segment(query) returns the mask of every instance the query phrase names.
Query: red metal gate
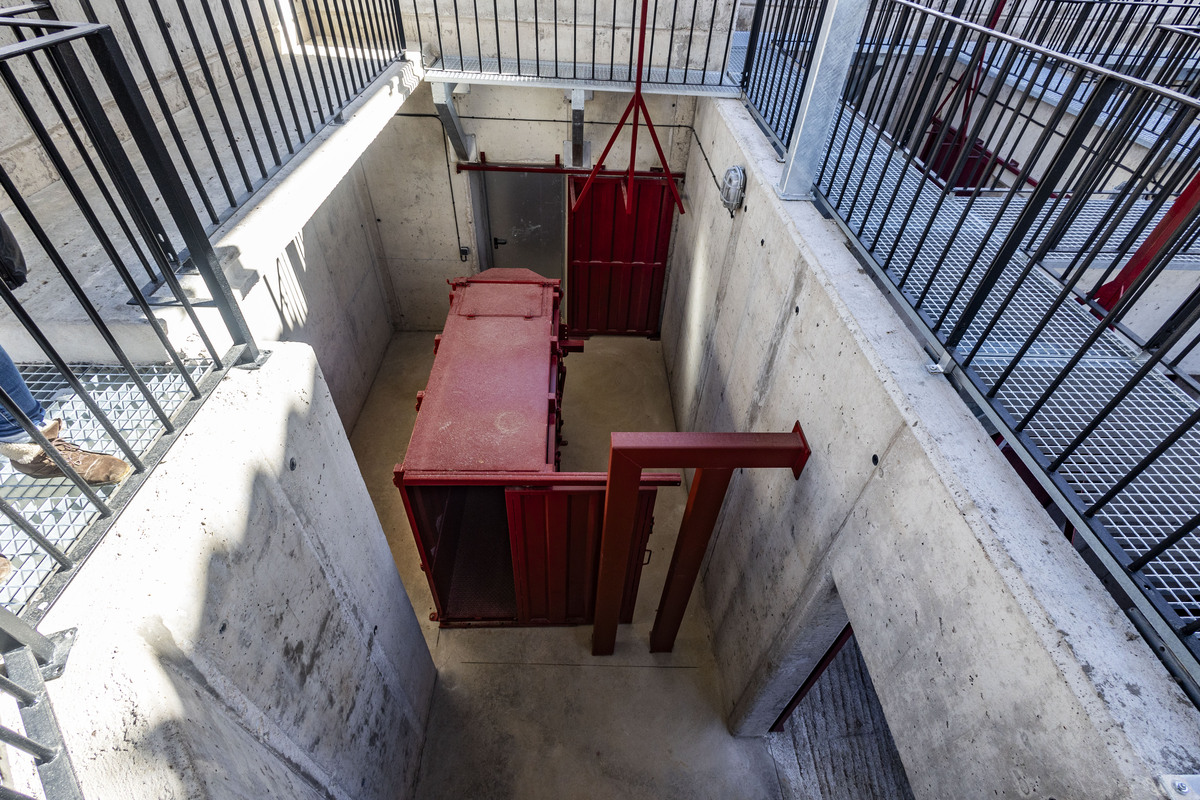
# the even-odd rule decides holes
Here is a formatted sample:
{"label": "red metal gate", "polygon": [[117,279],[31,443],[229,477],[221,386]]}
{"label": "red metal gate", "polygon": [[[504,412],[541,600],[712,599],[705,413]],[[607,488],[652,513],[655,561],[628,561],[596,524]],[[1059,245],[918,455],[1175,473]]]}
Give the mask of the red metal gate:
{"label": "red metal gate", "polygon": [[[636,178],[631,187],[634,194],[631,214],[625,213],[626,176],[622,173],[598,174],[579,208],[568,216],[568,279],[567,284],[568,328],[571,335],[633,335],[657,337],[661,330],[661,303],[670,238],[675,209],[671,188],[665,179]],[[574,207],[586,177],[570,177],[570,207]]]}
{"label": "red metal gate", "polygon": [[[506,491],[518,624],[587,624],[593,622],[605,495],[604,487],[549,486],[545,487],[508,487]],[[639,493],[635,519],[634,546],[631,551],[620,617],[622,623],[632,622],[644,553],[652,527],[656,487],[643,487]]]}

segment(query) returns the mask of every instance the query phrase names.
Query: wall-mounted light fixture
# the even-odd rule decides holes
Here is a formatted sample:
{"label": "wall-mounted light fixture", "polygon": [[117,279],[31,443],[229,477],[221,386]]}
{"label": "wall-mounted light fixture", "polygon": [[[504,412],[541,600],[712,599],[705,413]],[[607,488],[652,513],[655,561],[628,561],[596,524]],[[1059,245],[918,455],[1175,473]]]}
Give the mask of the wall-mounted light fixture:
{"label": "wall-mounted light fixture", "polygon": [[746,177],[745,170],[740,166],[733,166],[728,169],[724,175],[720,196],[723,205],[729,210],[732,218],[735,211],[742,206],[745,193]]}

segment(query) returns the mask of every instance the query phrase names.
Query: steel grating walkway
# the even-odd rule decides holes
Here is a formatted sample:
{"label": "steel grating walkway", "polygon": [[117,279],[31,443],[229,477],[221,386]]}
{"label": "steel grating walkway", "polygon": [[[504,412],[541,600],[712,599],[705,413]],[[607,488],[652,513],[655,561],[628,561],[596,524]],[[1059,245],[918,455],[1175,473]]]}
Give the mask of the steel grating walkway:
{"label": "steel grating walkway", "polygon": [[[15,471],[6,459],[0,459],[0,497],[69,556],[71,546],[99,513],[68,478],[36,480]],[[163,432],[162,425],[137,388],[120,366],[74,364],[70,365],[96,403],[139,455],[145,454]],[[64,437],[87,449],[118,455],[120,451],[85,405],[51,365],[44,364],[18,364],[34,397],[42,403],[48,419],[63,418],[65,429]],[[0,553],[12,561],[14,572],[0,588],[0,601],[9,611],[20,613],[43,582],[59,568],[56,562],[8,519],[0,515]],[[172,416],[191,396],[184,380],[171,364],[138,365],[138,372],[168,415]],[[188,366],[194,380],[199,381],[208,368],[207,362],[189,362]],[[112,496],[119,487],[107,486],[96,489],[104,500]]]}
{"label": "steel grating walkway", "polygon": [[[846,108],[830,134],[827,163],[817,186],[895,284],[944,341],[1020,213],[1017,203],[1001,215],[999,201],[978,201],[968,213],[965,199],[943,192],[903,150],[893,149],[891,138]],[[1199,407],[1196,401],[1174,384],[1162,370],[1152,370],[1083,444],[1063,464],[1059,471],[1086,506],[1098,499]],[[1200,511],[1200,431],[1192,428],[1096,515],[1118,545],[1135,559]],[[1118,333],[1107,330],[1024,430],[1052,461],[1137,372],[1142,352]],[[969,366],[990,390],[1060,293],[1063,285],[1018,250],[957,350],[964,356],[974,348],[990,319],[1026,269],[1031,272]],[[1020,420],[1096,328],[1097,318],[1069,297],[1058,309],[998,392],[997,398],[1014,418]],[[1200,541],[1190,535],[1140,572],[1185,622],[1200,618]],[[1091,201],[1068,231],[1061,247],[1080,247],[1087,241],[1085,226],[1100,220],[1109,200]],[[1195,633],[1188,639],[1194,652],[1200,645]]]}

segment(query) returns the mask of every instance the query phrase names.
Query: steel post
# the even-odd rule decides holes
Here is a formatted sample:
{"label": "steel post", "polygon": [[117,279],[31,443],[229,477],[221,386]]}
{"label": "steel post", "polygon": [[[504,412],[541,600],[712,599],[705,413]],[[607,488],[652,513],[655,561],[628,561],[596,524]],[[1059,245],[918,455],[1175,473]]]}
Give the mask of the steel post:
{"label": "steel post", "polygon": [[826,139],[842,96],[843,89],[857,49],[858,39],[868,12],[869,0],[828,0],[821,23],[792,132],[784,169],[776,192],[785,200],[813,199],[812,185],[825,155]]}
{"label": "steel post", "polygon": [[697,578],[733,472],[731,468],[709,468],[696,471],[663,589],[654,626],[650,635],[650,652],[670,652],[673,648],[692,590]]}
{"label": "steel post", "polygon": [[798,480],[811,452],[798,421],[790,433],[686,433],[668,432],[612,434],[593,632],[593,655],[613,654],[632,542],[640,476],[643,468],[697,467],[698,471],[672,558],[671,570],[664,588],[663,601],[655,622],[651,650],[669,650],[675,638],[734,468],[789,468]]}

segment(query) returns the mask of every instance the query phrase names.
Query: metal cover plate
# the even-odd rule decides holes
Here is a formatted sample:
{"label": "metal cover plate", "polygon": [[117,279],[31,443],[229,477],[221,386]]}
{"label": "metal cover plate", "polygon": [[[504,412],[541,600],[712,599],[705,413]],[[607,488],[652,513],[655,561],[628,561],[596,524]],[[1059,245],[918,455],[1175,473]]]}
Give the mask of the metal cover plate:
{"label": "metal cover plate", "polygon": [[[553,471],[553,464],[548,462],[549,396],[556,367],[552,362],[552,344],[557,338],[557,313],[553,301],[555,282],[545,281],[546,285],[479,282],[457,287],[404,462],[405,471]],[[531,292],[540,297],[534,316],[529,316]],[[460,311],[468,301],[476,316],[464,316]]]}

